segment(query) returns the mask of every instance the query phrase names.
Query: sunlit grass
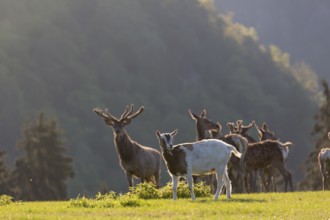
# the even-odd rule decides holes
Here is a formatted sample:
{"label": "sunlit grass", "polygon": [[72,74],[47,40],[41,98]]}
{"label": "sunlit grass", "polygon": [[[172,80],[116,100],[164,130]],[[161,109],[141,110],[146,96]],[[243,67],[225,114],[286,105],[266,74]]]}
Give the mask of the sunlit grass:
{"label": "sunlit grass", "polygon": [[324,192],[304,192],[282,193],[239,194],[233,194],[232,199],[227,200],[223,194],[218,201],[214,202],[212,197],[207,197],[199,198],[194,202],[189,199],[179,199],[175,202],[170,199],[164,199],[144,200],[142,205],[138,207],[128,207],[116,206],[108,208],[93,208],[75,207],[70,204],[70,201],[58,202],[14,202],[7,205],[0,206],[0,219],[156,219],[248,219],[330,219],[330,211],[329,207],[330,201],[330,191]]}

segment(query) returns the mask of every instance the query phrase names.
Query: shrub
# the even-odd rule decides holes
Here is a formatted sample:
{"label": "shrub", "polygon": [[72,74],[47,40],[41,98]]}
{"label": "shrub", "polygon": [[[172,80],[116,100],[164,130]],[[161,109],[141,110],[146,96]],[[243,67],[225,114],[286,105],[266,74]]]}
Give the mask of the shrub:
{"label": "shrub", "polygon": [[145,199],[159,199],[160,197],[160,195],[159,191],[154,184],[144,182],[146,183],[141,183],[139,184],[135,187],[131,187],[130,190],[130,194],[135,195],[138,197],[136,198]]}
{"label": "shrub", "polygon": [[[194,184],[194,192],[196,197],[206,197],[211,196],[210,186],[205,185],[205,183],[203,182],[199,182],[201,183]],[[177,190],[177,194],[178,198],[189,198],[191,197],[189,189],[187,183],[184,181],[179,181]],[[170,181],[167,185],[160,189],[160,198],[172,198],[173,196],[172,188],[172,184]]]}
{"label": "shrub", "polygon": [[1,195],[0,198],[0,205],[2,206],[3,205],[7,205],[11,203],[12,203],[12,201],[13,197],[6,195]]}
{"label": "shrub", "polygon": [[137,198],[137,196],[129,194],[124,194],[126,195],[121,195],[119,198],[119,202],[122,207],[138,207],[143,205],[143,203],[141,199]]}

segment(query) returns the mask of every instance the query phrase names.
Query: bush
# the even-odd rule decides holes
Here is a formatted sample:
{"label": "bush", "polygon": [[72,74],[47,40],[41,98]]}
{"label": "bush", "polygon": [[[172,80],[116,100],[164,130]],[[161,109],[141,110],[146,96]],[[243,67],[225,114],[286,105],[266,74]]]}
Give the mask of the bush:
{"label": "bush", "polygon": [[123,207],[139,207],[143,205],[144,204],[142,200],[138,198],[137,197],[137,196],[129,194],[124,194],[126,195],[121,195],[118,200],[119,200],[120,205]]}
{"label": "bush", "polygon": [[[194,184],[194,192],[196,197],[207,197],[211,196],[211,193],[210,186],[205,185],[205,183],[203,182],[199,182],[201,183]],[[187,183],[184,181],[179,181],[177,190],[177,194],[178,198],[189,198],[191,197],[189,189]],[[167,185],[160,189],[160,198],[172,198],[173,196],[172,188],[172,184],[170,181]]]}
{"label": "bush", "polygon": [[6,195],[1,195],[0,198],[0,205],[2,206],[3,205],[7,205],[11,203],[12,203],[12,201],[13,197]]}
{"label": "bush", "polygon": [[139,184],[135,187],[131,187],[130,190],[130,194],[135,195],[138,197],[136,198],[145,199],[159,199],[160,197],[160,195],[159,191],[154,184],[144,182],[146,183],[141,183]]}

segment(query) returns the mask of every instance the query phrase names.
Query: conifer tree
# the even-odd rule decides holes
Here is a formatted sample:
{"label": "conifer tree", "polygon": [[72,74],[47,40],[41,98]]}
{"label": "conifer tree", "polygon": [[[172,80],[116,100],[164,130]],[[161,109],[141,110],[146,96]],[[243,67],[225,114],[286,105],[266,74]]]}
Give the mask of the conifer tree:
{"label": "conifer tree", "polygon": [[63,132],[60,128],[56,119],[47,119],[43,113],[40,113],[37,117],[35,121],[29,121],[25,123],[22,129],[22,137],[16,146],[25,154],[15,162],[15,169],[13,173],[14,184],[16,187],[17,191],[16,198],[24,200],[62,200],[67,198],[67,187],[66,183],[67,179],[74,176],[74,173],[72,165],[72,158],[64,155],[67,150],[62,139]]}
{"label": "conifer tree", "polygon": [[304,190],[318,190],[322,188],[322,183],[320,171],[318,166],[317,157],[320,149],[326,146],[330,146],[330,142],[327,135],[330,130],[330,92],[328,83],[324,80],[322,80],[323,92],[322,102],[320,106],[319,111],[314,117],[316,122],[311,133],[315,139],[314,144],[315,142],[314,148],[309,154],[307,160],[304,162],[303,167],[305,170],[305,178],[300,184],[300,188]]}

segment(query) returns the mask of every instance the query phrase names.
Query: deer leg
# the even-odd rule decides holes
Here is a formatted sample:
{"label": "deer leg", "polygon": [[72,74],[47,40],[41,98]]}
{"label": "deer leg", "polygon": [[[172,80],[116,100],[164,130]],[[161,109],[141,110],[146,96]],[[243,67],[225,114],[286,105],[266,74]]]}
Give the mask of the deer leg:
{"label": "deer leg", "polygon": [[260,169],[259,171],[259,175],[261,180],[261,183],[262,191],[268,192],[269,189],[268,186],[266,178],[267,172],[265,167],[264,169]]}
{"label": "deer leg", "polygon": [[282,163],[276,163],[272,165],[277,168],[282,175],[285,181],[285,192],[287,192],[287,186],[289,182],[289,184],[292,192],[293,190],[292,177],[290,172],[288,172],[284,166],[284,164]]}
{"label": "deer leg", "polygon": [[155,183],[157,188],[160,188],[160,175],[159,171],[157,171],[154,173]]}
{"label": "deer leg", "polygon": [[243,179],[246,190],[246,192],[249,193],[251,192],[251,189],[249,185],[249,181],[247,180],[249,180],[250,172],[246,171],[244,177],[244,181]]}
{"label": "deer leg", "polygon": [[252,190],[250,191],[255,192],[256,192],[256,182],[257,170],[254,170],[251,172],[250,181],[249,180],[250,184]]}
{"label": "deer leg", "polygon": [[133,187],[133,178],[131,174],[127,172],[126,175],[129,185],[129,187]]}

